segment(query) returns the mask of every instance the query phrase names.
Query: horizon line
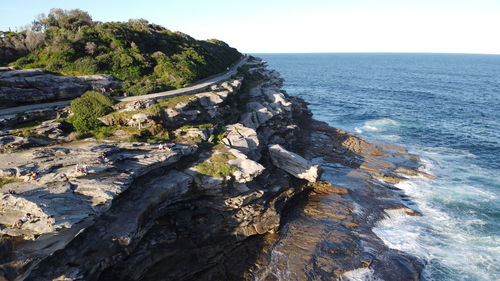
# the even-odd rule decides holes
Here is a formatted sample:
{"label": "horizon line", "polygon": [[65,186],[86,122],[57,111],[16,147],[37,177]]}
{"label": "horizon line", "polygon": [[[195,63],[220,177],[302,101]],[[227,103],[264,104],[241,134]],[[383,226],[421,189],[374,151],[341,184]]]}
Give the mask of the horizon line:
{"label": "horizon line", "polygon": [[329,52],[316,52],[312,51],[314,52],[243,52],[241,53],[250,54],[442,54],[465,55],[500,55],[500,53],[477,53],[457,52],[398,52],[394,51],[382,52],[368,52],[370,51],[362,52],[351,52],[347,51]]}

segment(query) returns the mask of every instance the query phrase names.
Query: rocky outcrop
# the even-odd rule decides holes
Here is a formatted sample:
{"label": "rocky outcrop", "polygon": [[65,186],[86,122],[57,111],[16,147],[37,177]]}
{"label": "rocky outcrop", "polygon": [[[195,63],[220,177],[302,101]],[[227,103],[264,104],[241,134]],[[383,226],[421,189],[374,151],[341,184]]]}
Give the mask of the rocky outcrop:
{"label": "rocky outcrop", "polygon": [[[33,136],[0,133],[0,147],[9,152],[0,155],[0,280],[277,280],[307,280],[311,276],[320,276],[325,280],[341,277],[346,270],[372,266],[378,269],[390,268],[379,275],[390,281],[399,273],[403,280],[416,280],[420,265],[411,257],[387,248],[370,231],[383,210],[403,210],[411,214],[411,208],[402,206],[387,183],[373,184],[388,179],[417,173],[418,161],[401,150],[375,145],[342,131],[313,120],[305,102],[281,90],[283,80],[276,71],[267,70],[264,63],[257,61],[250,65],[250,72],[260,71],[264,78],[258,86],[245,93],[239,91],[243,79],[235,79],[212,86],[211,91],[168,99],[125,102],[115,106],[116,112],[102,119],[112,125],[144,128],[162,125],[168,129],[169,141],[158,143],[119,142],[115,139],[70,141],[59,123],[50,120],[28,130]],[[162,106],[161,118],[150,113],[151,105]],[[322,179],[333,182],[341,180],[338,187],[319,180],[322,169],[326,171]],[[357,185],[345,186],[345,177],[357,179]],[[356,204],[363,204],[360,216],[353,214]],[[388,163],[386,158],[397,157],[399,166]],[[287,270],[294,270],[293,275],[286,275]],[[373,250],[380,254],[380,258],[373,255]],[[303,217],[313,218],[304,223]]]}
{"label": "rocky outcrop", "polygon": [[36,120],[49,120],[53,119],[64,118],[69,115],[69,108],[66,103],[58,105],[58,104],[47,106],[43,109],[29,110],[24,111],[22,114],[16,114],[0,115],[0,129],[8,128],[21,123],[30,122]]}
{"label": "rocky outcrop", "polygon": [[173,132],[175,136],[183,138],[191,139],[196,140],[198,139],[204,141],[208,141],[214,130],[214,128],[212,127],[199,128],[195,127],[189,128],[183,128],[181,127]]}
{"label": "rocky outcrop", "polygon": [[75,77],[54,75],[40,69],[28,69],[24,70],[0,71],[0,100],[8,102],[18,103],[38,103],[59,100],[66,100],[75,98],[81,95],[87,90],[111,91],[121,86],[121,83],[110,76],[102,74],[98,75],[80,76]]}
{"label": "rocky outcrop", "polygon": [[[0,156],[4,163],[0,166],[5,173],[11,170],[15,170],[15,176],[21,181],[1,187],[0,191],[5,193],[0,204],[0,224],[10,226],[29,212],[35,219],[16,229],[11,227],[3,228],[0,232],[11,236],[19,236],[30,237],[51,232],[57,229],[70,228],[89,216],[106,211],[111,205],[112,200],[128,189],[134,179],[148,173],[153,170],[173,164],[183,156],[194,152],[195,147],[183,146],[174,146],[170,149],[158,151],[156,146],[127,144],[111,145],[92,143],[75,146],[54,147],[35,149],[31,151],[31,155],[17,154],[5,154]],[[55,223],[48,228],[46,221],[49,216],[55,216]],[[15,193],[8,193],[6,189],[15,190]]]}
{"label": "rocky outcrop", "polygon": [[[238,92],[242,79],[234,79],[217,85],[210,91],[171,99],[124,102],[114,106],[119,111],[100,119],[107,125],[148,128],[162,122],[178,140],[191,139],[192,144],[218,140],[213,135],[216,128],[213,124],[197,125],[209,121],[217,120],[221,143],[209,150],[205,144],[200,146],[175,143],[156,144],[122,143],[115,141],[98,142],[94,139],[73,142],[57,121],[47,121],[31,128],[4,134],[0,140],[5,153],[0,155],[0,176],[9,179],[0,189],[2,200],[0,207],[0,248],[10,250],[0,253],[0,276],[10,281],[24,274],[27,280],[77,279],[90,280],[128,279],[157,280],[167,278],[184,280],[237,274],[214,265],[224,263],[226,254],[238,247],[248,238],[278,230],[282,210],[286,202],[308,187],[267,162],[268,156],[262,155],[264,146],[283,132],[282,139],[293,134],[294,117],[291,102],[284,93],[273,91],[262,92],[254,99],[272,109],[272,116],[257,127],[268,133],[261,138],[256,130],[237,122],[240,116],[232,109],[243,96]],[[148,109],[155,104],[164,108],[164,120],[151,116]],[[191,268],[166,266],[173,256]],[[27,239],[25,243],[14,243],[19,238]],[[36,145],[33,140],[46,141]],[[33,248],[39,253],[32,257]],[[248,113],[256,108],[246,107]],[[291,126],[284,131],[280,126]]]}
{"label": "rocky outcrop", "polygon": [[283,170],[289,173],[295,177],[300,179],[304,179],[313,183],[320,179],[321,171],[318,165],[313,165],[308,161],[302,157],[295,153],[288,151],[279,145],[275,144],[268,147],[270,157],[274,165]]}

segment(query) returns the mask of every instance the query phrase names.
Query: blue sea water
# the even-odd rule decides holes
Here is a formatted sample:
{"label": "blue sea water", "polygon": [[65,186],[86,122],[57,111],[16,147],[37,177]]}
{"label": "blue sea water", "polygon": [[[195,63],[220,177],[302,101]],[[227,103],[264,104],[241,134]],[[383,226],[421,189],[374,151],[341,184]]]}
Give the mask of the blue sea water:
{"label": "blue sea water", "polygon": [[423,280],[500,280],[500,55],[426,54],[354,54],[257,54],[285,78],[285,89],[289,94],[299,96],[309,102],[315,118],[327,122],[331,125],[357,134],[369,140],[380,140],[406,146],[411,152],[421,156],[429,173],[436,175],[437,179],[414,178],[398,186],[412,198],[424,215],[424,217],[392,216],[378,224],[374,231],[388,246],[411,253],[421,258],[426,264],[423,274]]}

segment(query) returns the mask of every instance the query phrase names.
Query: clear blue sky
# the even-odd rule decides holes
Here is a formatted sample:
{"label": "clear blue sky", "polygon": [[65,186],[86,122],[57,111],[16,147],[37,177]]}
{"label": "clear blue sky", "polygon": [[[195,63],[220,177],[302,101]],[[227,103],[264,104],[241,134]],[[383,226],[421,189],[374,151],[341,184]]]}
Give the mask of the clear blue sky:
{"label": "clear blue sky", "polygon": [[125,21],[131,18],[143,18],[176,31],[181,31],[199,39],[216,38],[223,40],[243,52],[251,53],[264,52],[441,52],[464,53],[500,53],[500,0],[304,0],[255,0],[249,1],[227,0],[186,0],[168,1],[138,0],[90,0],[82,1],[60,0],[13,0],[0,3],[0,31],[27,25],[40,13],[47,13],[52,8],[60,8],[67,9],[78,8],[89,12],[96,21]]}

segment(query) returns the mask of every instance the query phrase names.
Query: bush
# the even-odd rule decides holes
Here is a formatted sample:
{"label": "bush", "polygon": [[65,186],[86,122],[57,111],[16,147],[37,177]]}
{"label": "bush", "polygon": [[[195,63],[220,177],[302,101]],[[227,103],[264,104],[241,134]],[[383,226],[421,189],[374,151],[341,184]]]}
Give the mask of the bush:
{"label": "bush", "polygon": [[96,137],[94,138],[101,139],[105,139],[112,135],[113,133],[113,128],[109,127],[100,127],[96,129],[91,133]]}
{"label": "bush", "polygon": [[71,109],[74,114],[74,116],[67,121],[71,122],[76,130],[81,133],[85,133],[103,126],[102,122],[99,121],[98,118],[110,113],[113,111],[112,104],[113,106],[114,102],[111,98],[97,92],[89,91],[84,94],[80,97],[75,99],[71,102]]}
{"label": "bush", "polygon": [[102,124],[104,123],[100,122],[97,118],[89,117],[75,117],[72,124],[77,131],[77,132],[82,133],[87,133],[92,130],[96,129],[104,125]]}

